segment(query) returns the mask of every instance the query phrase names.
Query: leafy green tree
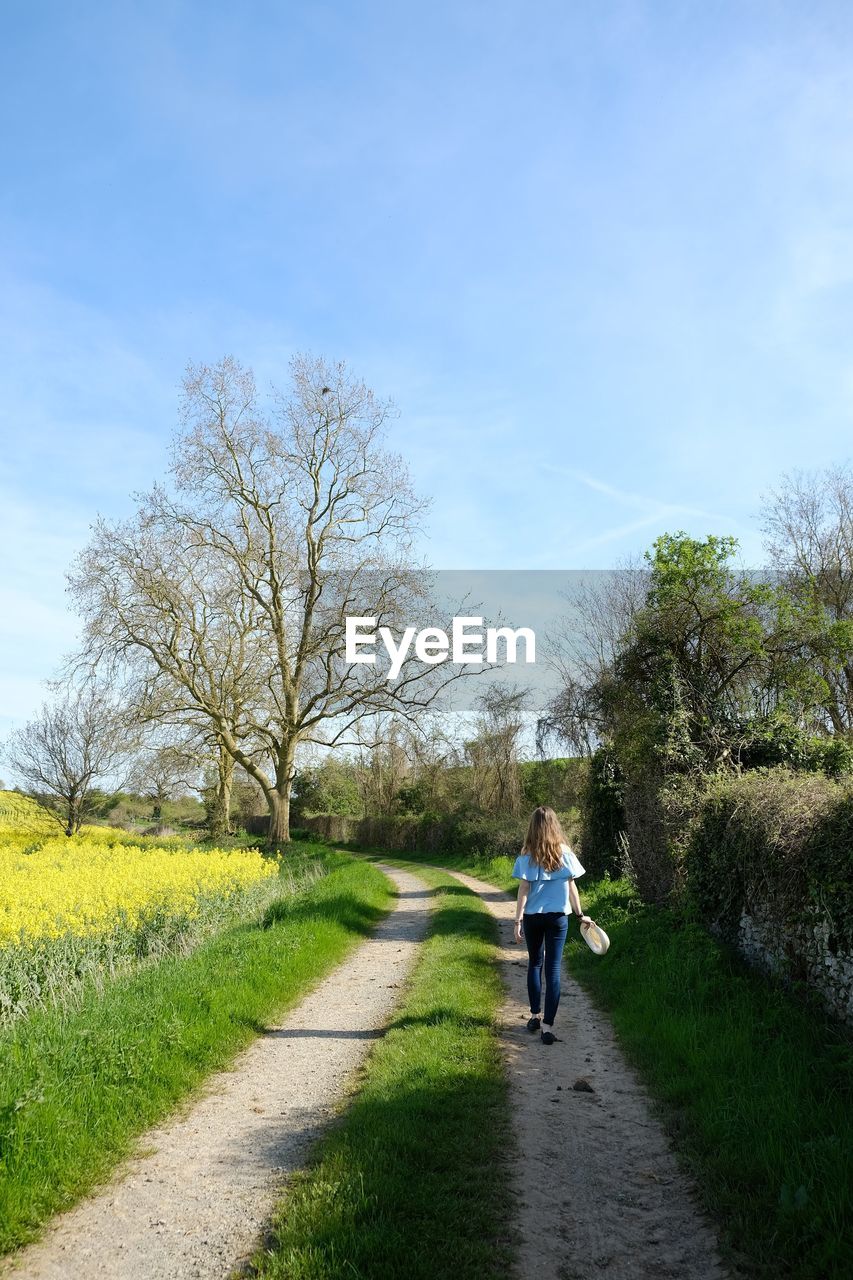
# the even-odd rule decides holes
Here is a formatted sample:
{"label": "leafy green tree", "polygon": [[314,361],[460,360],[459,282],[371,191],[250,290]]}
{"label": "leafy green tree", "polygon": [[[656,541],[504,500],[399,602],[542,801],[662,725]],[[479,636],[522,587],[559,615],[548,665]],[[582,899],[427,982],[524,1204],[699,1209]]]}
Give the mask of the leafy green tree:
{"label": "leafy green tree", "polygon": [[750,741],[754,723],[765,718],[778,702],[775,635],[779,603],[774,587],[732,567],[731,561],[738,545],[734,538],[710,536],[703,542],[681,533],[659,536],[647,558],[651,571],[645,603],[635,614],[623,648],[596,690],[604,723],[624,769],[655,767],[665,773],[713,769],[725,762],[737,762],[742,747]]}
{"label": "leafy green tree", "polygon": [[355,766],[351,763],[329,756],[318,764],[309,765],[298,770],[294,779],[293,796],[294,810],[301,815],[310,813],[352,815],[362,815],[362,802]]}

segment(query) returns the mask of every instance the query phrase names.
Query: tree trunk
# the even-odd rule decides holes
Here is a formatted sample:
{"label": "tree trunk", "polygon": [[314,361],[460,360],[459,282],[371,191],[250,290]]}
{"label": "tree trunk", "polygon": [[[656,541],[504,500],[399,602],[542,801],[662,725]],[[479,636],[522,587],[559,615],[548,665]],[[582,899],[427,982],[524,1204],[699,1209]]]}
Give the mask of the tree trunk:
{"label": "tree trunk", "polygon": [[276,798],[271,808],[268,843],[270,851],[274,851],[290,843],[289,821],[290,817],[290,785],[288,782],[285,793],[280,792],[276,793]]}
{"label": "tree trunk", "polygon": [[72,794],[67,801],[67,820],[65,833],[68,838],[76,834],[82,824],[80,809],[80,800],[76,794]]}
{"label": "tree trunk", "polygon": [[267,797],[270,808],[270,820],[268,845],[271,852],[290,844],[290,809],[292,784],[295,771],[295,761],[296,741],[286,742],[277,764],[275,790],[267,793]]}
{"label": "tree trunk", "polygon": [[225,839],[230,833],[230,813],[234,768],[234,760],[221,744],[217,756],[217,783],[210,818],[210,837],[214,840]]}

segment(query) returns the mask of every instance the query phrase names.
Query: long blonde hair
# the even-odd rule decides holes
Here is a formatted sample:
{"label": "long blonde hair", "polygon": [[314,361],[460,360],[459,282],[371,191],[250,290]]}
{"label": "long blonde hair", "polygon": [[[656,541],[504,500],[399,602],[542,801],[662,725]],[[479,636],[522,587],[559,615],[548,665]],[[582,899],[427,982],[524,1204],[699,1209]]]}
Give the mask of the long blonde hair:
{"label": "long blonde hair", "polygon": [[536,864],[547,871],[554,871],[562,864],[563,846],[567,843],[557,815],[552,809],[546,806],[539,806],[531,815],[522,853],[527,853]]}

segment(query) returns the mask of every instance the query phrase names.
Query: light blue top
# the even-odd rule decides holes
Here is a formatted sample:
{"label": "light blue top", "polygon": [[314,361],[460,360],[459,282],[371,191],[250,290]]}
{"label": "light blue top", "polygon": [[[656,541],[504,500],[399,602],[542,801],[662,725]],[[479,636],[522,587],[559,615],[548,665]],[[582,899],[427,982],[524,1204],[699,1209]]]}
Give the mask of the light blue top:
{"label": "light blue top", "polygon": [[562,865],[553,871],[547,871],[533,861],[529,855],[522,853],[517,858],[512,871],[512,877],[530,882],[530,889],[524,912],[528,914],[557,911],[569,913],[570,909],[569,890],[570,881],[584,874],[585,870],[575,855],[567,845],[563,845]]}

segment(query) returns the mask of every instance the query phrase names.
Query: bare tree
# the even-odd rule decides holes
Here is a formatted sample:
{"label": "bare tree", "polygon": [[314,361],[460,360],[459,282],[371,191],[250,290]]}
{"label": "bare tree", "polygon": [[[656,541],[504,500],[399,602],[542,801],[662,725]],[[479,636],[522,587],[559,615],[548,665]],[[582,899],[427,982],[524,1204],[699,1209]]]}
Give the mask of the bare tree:
{"label": "bare tree", "polygon": [[425,504],[413,491],[404,463],[381,446],[389,409],[340,365],[300,356],[292,362],[292,391],[288,397],[276,395],[269,410],[260,405],[252,374],[228,357],[214,367],[191,367],[185,380],[181,431],[174,442],[171,490],[161,485],[138,498],[136,516],[122,523],[100,521],[70,576],[72,594],[85,621],[85,654],[90,663],[110,659],[125,665],[144,705],[170,707],[169,716],[207,722],[225,752],[260,785],[269,807],[271,845],[288,841],[290,797],[297,747],[307,742],[342,744],[364,716],[384,709],[410,719],[434,702],[442,686],[467,670],[409,662],[392,681],[384,664],[349,664],[343,659],[347,616],[371,616],[397,633],[402,623],[416,624],[427,602],[425,577],[408,563],[412,537]]}
{"label": "bare tree", "polygon": [[614,664],[631,630],[632,621],[645,601],[650,579],[648,566],[640,561],[629,561],[614,570],[598,573],[581,583],[579,590],[564,595],[572,610],[563,620],[558,635],[549,638],[550,662],[560,679],[560,690],[551,700],[537,723],[537,749],[543,754],[550,740],[562,742],[581,754],[590,754],[607,734],[601,696]]}
{"label": "bare tree", "polygon": [[762,512],[765,546],[773,569],[778,572],[799,609],[798,639],[811,667],[820,676],[823,688],[823,727],[838,733],[853,733],[853,469],[849,464],[811,473],[797,472],[784,477],[783,486],[767,495]]}
{"label": "bare tree", "polygon": [[477,702],[480,712],[476,737],[465,744],[465,755],[473,771],[474,790],[479,806],[486,812],[519,814],[521,807],[521,779],[518,766],[519,744],[524,726],[524,711],[530,695],[525,691],[511,686],[493,685],[485,690]]}
{"label": "bare tree", "polygon": [[380,714],[364,722],[359,730],[359,750],[356,762],[356,777],[365,816],[387,816],[394,813],[399,791],[411,774],[412,768],[408,750],[409,739],[404,722],[393,716]]}
{"label": "bare tree", "polygon": [[147,747],[136,758],[127,777],[127,787],[150,800],[152,804],[152,817],[156,820],[161,819],[163,805],[176,797],[179,792],[195,791],[199,789],[200,760],[198,743],[186,739],[182,741],[162,742]]}
{"label": "bare tree", "polygon": [[60,693],[54,701],[43,705],[39,716],[11,734],[3,752],[12,769],[31,791],[52,797],[58,809],[68,837],[78,831],[87,813],[91,792],[96,784],[111,777],[128,749],[128,725],[106,689],[93,682],[87,682],[83,686]]}
{"label": "bare tree", "polygon": [[418,789],[420,805],[424,811],[434,813],[451,806],[458,797],[460,788],[459,749],[462,731],[454,725],[452,716],[444,715],[440,717],[426,717],[418,726],[416,732],[408,731],[406,742],[415,785]]}

